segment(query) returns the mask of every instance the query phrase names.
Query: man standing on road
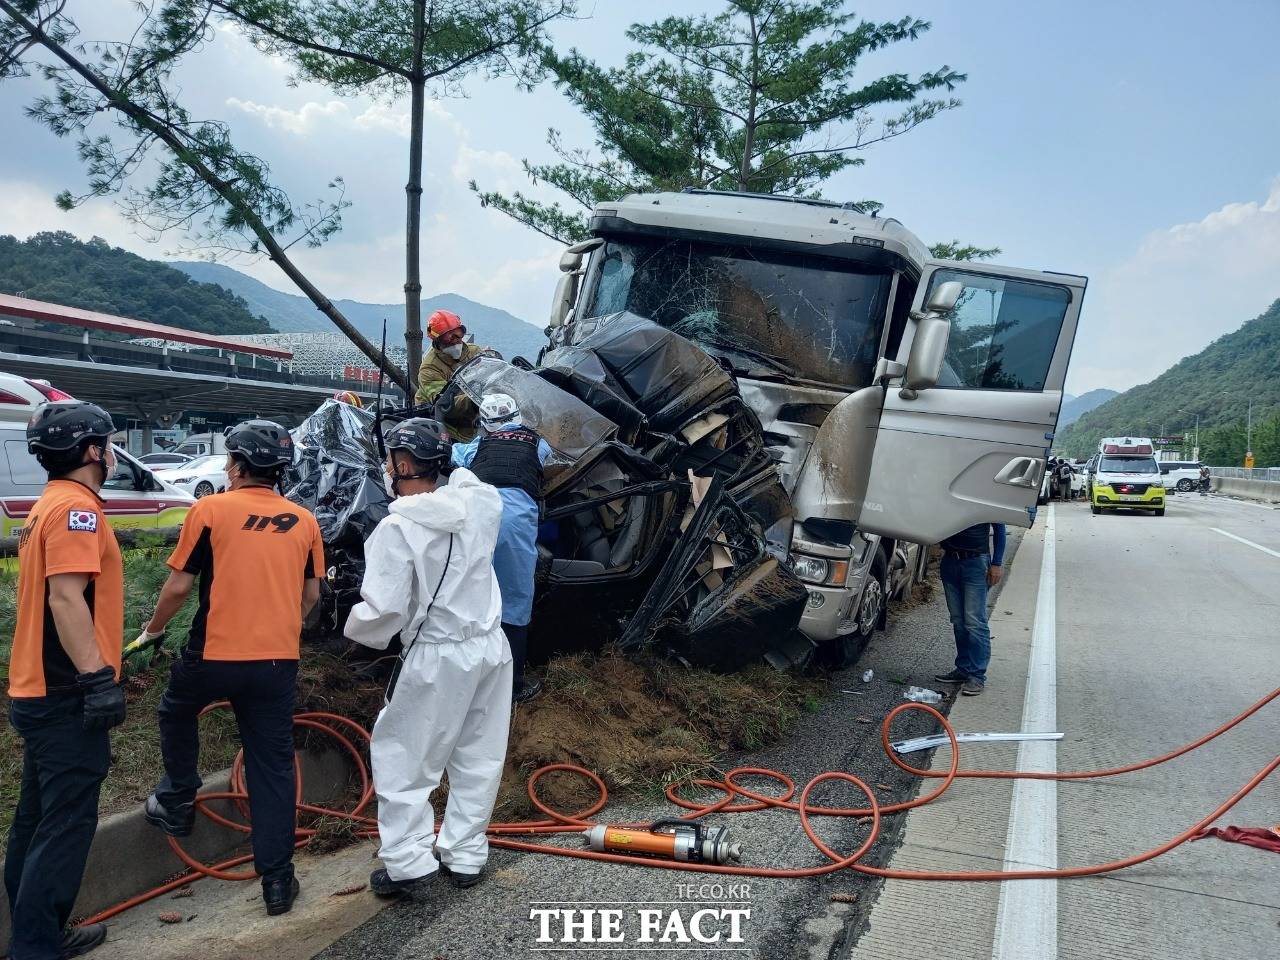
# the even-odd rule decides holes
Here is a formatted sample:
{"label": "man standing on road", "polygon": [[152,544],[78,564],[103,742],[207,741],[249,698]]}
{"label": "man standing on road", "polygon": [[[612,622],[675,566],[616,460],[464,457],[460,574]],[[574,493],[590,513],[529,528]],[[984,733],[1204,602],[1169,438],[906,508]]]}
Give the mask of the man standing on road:
{"label": "man standing on road", "polygon": [[[492,559],[502,515],[502,501],[497,491],[464,468],[454,469],[445,485],[440,472],[450,461],[450,446],[438,421],[414,417],[391,428],[386,439],[388,488],[396,499],[366,543],[362,601],[352,609],[344,630],[349,639],[382,650],[398,635],[404,645],[372,733],[371,755],[383,868],[372,872],[369,888],[379,896],[395,896],[422,888],[443,869],[460,888],[478,883],[488,855],[487,830],[501,780],[511,716],[512,657],[500,627],[502,606]],[[447,770],[450,791],[438,836],[430,796]]]}
{"label": "man standing on road", "polygon": [[995,586],[1001,578],[1006,539],[1005,525],[983,523],[972,526],[940,543],[944,553],[940,571],[957,648],[954,670],[934,676],[941,683],[960,683],[962,695],[973,696],[983,693],[990,656],[990,632],[987,607],[988,589]]}
{"label": "man standing on road", "polygon": [[109,730],[125,720],[125,698],[118,682],[122,651],[123,611],[123,564],[116,538],[103,513],[99,491],[116,464],[109,439],[114,427],[110,416],[96,404],[69,401],[43,404],[26,427],[28,448],[48,474],[48,482],[20,534],[16,621],[9,670],[10,722],[24,743],[20,796],[9,834],[4,873],[12,924],[12,960],[58,960],[87,953],[106,940],[105,924],[67,928],[97,824],[99,792],[112,760]]}
{"label": "man standing on road", "polygon": [[428,319],[428,335],[432,346],[423,359],[419,372],[415,401],[417,405],[435,404],[434,414],[436,419],[443,421],[453,436],[464,441],[470,441],[476,434],[476,406],[464,393],[453,391],[441,396],[459,368],[488,350],[465,341],[466,329],[458,315],[446,310],[435,310]]}
{"label": "man standing on road", "polygon": [[172,570],[139,641],[157,638],[184,603],[199,577],[199,605],[180,658],[173,663],[169,684],[158,708],[161,751],[167,775],[145,803],[145,819],[175,837],[188,837],[194,827],[194,799],[202,783],[197,766],[199,751],[198,716],[211,702],[230,700],[243,745],[252,829],[250,838],[268,915],[289,913],[300,888],[292,866],[296,824],[293,723],[302,622],[317,600],[325,564],[319,525],[311,513],[276,492],[281,473],[293,462],[293,441],[283,426],[267,420],[249,420],[233,428],[226,437],[228,492],[199,499],[185,518],[178,544],[167,562]]}
{"label": "man standing on road", "polygon": [[517,402],[508,394],[496,393],[485,396],[480,405],[481,436],[469,443],[452,446],[453,465],[470,468],[480,480],[497,488],[504,504],[493,562],[502,597],[502,629],[508,640],[513,656],[513,702],[526,703],[541,692],[541,682],[525,678],[524,669],[527,657],[528,629],[532,611],[537,551],[536,543],[544,464],[551,453],[550,445],[534,430],[523,423]]}

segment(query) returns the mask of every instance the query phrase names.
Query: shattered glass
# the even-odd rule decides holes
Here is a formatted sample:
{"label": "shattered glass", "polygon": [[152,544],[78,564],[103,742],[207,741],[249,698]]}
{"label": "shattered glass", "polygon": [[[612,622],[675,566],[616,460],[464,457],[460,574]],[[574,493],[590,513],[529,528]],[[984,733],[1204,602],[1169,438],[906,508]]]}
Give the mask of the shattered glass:
{"label": "shattered glass", "polygon": [[597,260],[597,275],[588,279],[578,316],[591,319],[626,311],[645,317],[730,359],[737,371],[754,376],[793,377],[857,389],[870,384],[890,294],[891,271],[855,262],[739,246],[674,239],[631,237],[607,242]]}

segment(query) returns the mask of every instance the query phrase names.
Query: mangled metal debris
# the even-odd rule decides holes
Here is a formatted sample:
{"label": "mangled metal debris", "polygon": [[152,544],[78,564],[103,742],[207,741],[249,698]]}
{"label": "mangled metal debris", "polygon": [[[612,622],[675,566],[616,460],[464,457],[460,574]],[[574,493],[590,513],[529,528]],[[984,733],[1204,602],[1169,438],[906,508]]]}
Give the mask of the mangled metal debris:
{"label": "mangled metal debris", "polygon": [[[554,451],[546,470],[531,648],[536,653],[596,648],[615,641],[628,651],[659,648],[696,665],[731,671],[766,658],[780,666],[806,657],[812,646],[795,631],[808,592],[784,562],[791,535],[791,505],[754,413],[744,404],[733,379],[713,358],[686,339],[639,316],[620,314],[583,324],[572,342],[550,352],[534,370],[487,356],[462,367],[449,388],[478,402],[488,392],[506,392],[518,400],[525,423],[543,435]],[[302,456],[286,492],[317,512],[335,563],[315,632],[339,631],[347,609],[358,599],[361,542],[387,509],[372,436],[373,416],[330,401],[294,432]],[[408,410],[391,415],[392,419],[424,412]]]}

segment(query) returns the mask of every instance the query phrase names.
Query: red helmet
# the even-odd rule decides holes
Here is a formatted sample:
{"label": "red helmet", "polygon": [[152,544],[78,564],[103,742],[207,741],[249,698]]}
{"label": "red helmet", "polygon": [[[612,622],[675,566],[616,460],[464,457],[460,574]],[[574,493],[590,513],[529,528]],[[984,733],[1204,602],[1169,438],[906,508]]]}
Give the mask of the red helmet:
{"label": "red helmet", "polygon": [[458,315],[450,311],[441,309],[433,312],[428,320],[428,335],[432,341],[453,330],[462,328],[463,324]]}
{"label": "red helmet", "polygon": [[358,395],[351,391],[339,391],[334,394],[333,399],[361,409],[363,404]]}

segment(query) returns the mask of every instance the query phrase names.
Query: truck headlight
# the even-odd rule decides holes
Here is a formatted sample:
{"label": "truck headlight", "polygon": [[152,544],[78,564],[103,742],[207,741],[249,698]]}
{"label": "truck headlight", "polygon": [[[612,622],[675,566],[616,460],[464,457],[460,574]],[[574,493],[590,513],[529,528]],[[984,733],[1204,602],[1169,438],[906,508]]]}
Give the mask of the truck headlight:
{"label": "truck headlight", "polygon": [[820,558],[801,554],[791,554],[791,569],[801,581],[825,586],[843,586],[847,579],[849,568],[849,561]]}

